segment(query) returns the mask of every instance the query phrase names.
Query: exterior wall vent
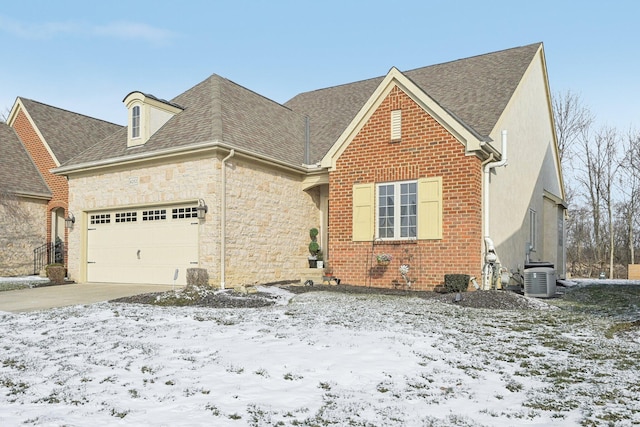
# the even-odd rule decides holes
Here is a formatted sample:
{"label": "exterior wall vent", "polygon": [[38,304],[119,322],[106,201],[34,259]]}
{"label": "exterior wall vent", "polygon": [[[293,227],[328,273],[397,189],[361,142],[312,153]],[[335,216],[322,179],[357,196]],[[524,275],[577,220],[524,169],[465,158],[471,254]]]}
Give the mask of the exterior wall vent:
{"label": "exterior wall vent", "polygon": [[391,113],[391,141],[397,141],[401,139],[402,115],[402,110],[392,110]]}

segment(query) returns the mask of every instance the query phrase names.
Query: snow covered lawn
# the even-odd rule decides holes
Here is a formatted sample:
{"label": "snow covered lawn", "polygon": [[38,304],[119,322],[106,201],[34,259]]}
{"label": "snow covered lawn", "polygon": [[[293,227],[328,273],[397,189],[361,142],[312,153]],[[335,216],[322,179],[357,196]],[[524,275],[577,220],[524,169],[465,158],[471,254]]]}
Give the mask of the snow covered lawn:
{"label": "snow covered lawn", "polygon": [[106,426],[123,425],[176,426],[199,425],[226,426],[323,426],[327,425],[392,426],[637,425],[640,421],[640,341],[635,334],[608,334],[616,319],[557,309],[514,311],[473,309],[416,298],[378,295],[351,295],[317,292],[294,295],[280,290],[280,305],[254,309],[222,309],[105,303],[20,314],[0,313],[0,425]]}

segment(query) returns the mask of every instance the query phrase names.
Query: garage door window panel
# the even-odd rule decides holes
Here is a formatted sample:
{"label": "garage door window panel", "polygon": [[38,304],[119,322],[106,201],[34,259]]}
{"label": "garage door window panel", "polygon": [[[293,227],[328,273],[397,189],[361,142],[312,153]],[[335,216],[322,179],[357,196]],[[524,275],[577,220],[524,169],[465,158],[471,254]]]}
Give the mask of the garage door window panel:
{"label": "garage door window panel", "polygon": [[166,209],[158,209],[154,210],[147,210],[142,212],[142,220],[145,221],[149,221],[166,220],[167,216],[166,215]]}
{"label": "garage door window panel", "polygon": [[194,205],[194,207],[187,207],[173,208],[172,211],[172,219],[180,219],[197,218],[197,209]]}
{"label": "garage door window panel", "polygon": [[111,214],[92,214],[90,217],[90,223],[93,224],[106,224],[111,223]]}
{"label": "garage door window panel", "polygon": [[137,212],[119,212],[115,214],[115,222],[118,223],[124,223],[137,222]]}

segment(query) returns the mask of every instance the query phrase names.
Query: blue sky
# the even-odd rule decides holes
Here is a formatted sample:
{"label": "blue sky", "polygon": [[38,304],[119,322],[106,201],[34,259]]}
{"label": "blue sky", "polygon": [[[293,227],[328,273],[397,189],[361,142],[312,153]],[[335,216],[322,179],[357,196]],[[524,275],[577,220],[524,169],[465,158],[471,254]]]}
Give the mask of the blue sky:
{"label": "blue sky", "polygon": [[0,112],[12,107],[17,95],[124,125],[127,118],[122,99],[135,89],[169,100],[215,73],[278,102],[284,102],[298,93],[383,75],[394,65],[401,71],[537,42],[544,42],[552,93],[570,90],[579,94],[601,122],[625,130],[632,126],[640,129],[640,1],[513,1],[351,1],[347,0],[287,1],[175,1],[152,0],[95,2],[26,0],[6,3],[0,10],[0,38],[3,56],[0,66]]}

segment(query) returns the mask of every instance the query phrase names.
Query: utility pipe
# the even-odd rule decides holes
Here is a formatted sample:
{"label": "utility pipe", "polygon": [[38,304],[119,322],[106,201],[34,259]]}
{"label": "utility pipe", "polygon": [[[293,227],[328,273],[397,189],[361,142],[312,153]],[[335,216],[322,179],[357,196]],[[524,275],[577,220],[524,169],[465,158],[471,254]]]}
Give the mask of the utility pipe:
{"label": "utility pipe", "polygon": [[502,156],[500,161],[486,163],[484,166],[484,183],[483,187],[484,197],[484,237],[489,238],[489,225],[490,211],[489,192],[490,174],[492,169],[507,165],[508,160],[507,157],[507,130],[502,130],[501,136],[502,148]]}
{"label": "utility pipe", "polygon": [[221,289],[225,289],[226,240],[226,162],[235,155],[235,150],[232,148],[228,155],[222,160],[221,169],[221,205],[220,228],[220,286]]}
{"label": "utility pipe", "polygon": [[490,162],[491,156],[487,162],[483,164],[483,175],[484,181],[483,185],[484,231],[485,253],[485,264],[483,269],[482,284],[482,289],[485,290],[489,288],[489,271],[494,262],[498,262],[498,258],[490,236],[490,229],[489,225],[490,217],[490,203],[489,198],[490,194],[489,190],[491,170],[498,167],[506,166],[508,162],[507,153],[507,130],[502,130],[501,135],[501,160],[494,162]]}

